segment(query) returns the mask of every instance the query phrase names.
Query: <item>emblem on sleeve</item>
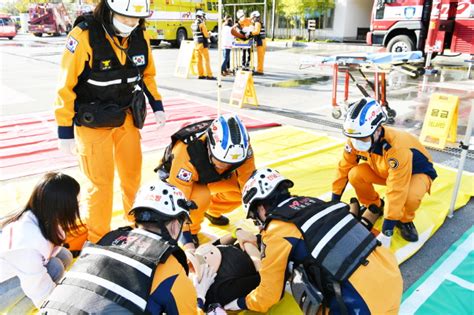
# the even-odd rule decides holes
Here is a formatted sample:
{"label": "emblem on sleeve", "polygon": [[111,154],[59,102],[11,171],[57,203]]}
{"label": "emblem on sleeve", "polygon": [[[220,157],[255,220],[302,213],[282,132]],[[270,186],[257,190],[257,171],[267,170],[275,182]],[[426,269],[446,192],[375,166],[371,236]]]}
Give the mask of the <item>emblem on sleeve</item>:
{"label": "emblem on sleeve", "polygon": [[190,182],[192,177],[192,173],[189,171],[183,168],[181,168],[178,173],[177,176],[177,178],[181,180],[186,182]]}
{"label": "emblem on sleeve", "polygon": [[72,53],[74,53],[76,48],[78,44],[78,41],[74,38],[71,36],[69,36],[66,41],[66,49],[67,49]]}
{"label": "emblem on sleeve", "polygon": [[393,158],[389,158],[388,160],[388,164],[390,168],[395,169],[399,166],[399,163],[397,159]]}

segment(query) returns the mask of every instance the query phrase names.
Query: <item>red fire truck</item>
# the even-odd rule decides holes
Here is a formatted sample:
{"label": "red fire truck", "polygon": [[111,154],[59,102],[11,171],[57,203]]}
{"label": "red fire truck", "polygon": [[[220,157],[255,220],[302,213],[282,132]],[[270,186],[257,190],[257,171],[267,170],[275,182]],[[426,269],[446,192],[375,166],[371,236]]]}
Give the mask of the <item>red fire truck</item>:
{"label": "red fire truck", "polygon": [[474,54],[474,0],[375,0],[373,8],[370,31],[367,35],[367,45],[384,45],[389,52],[401,52],[419,50],[426,52],[443,53],[445,48],[453,52]]}
{"label": "red fire truck", "polygon": [[63,3],[39,3],[37,4],[32,4],[29,8],[29,15],[28,28],[29,32],[36,36],[40,37],[44,34],[48,34],[57,36],[63,33],[68,33],[72,28],[72,23],[70,18]]}

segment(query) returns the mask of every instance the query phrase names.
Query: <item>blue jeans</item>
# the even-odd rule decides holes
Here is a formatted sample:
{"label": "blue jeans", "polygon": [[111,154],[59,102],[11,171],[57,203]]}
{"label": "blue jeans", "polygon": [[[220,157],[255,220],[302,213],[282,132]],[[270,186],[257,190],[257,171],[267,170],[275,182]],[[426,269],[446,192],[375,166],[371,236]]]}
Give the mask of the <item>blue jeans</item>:
{"label": "blue jeans", "polygon": [[227,48],[223,50],[223,58],[224,60],[221,67],[221,72],[223,72],[230,68],[230,59],[231,49],[227,49]]}
{"label": "blue jeans", "polygon": [[[0,313],[19,314],[26,314],[33,310],[35,307],[32,301],[26,296],[21,287],[19,277],[14,277],[0,283]],[[72,263],[73,257],[70,251],[65,248],[61,248],[57,255],[51,258],[46,266],[48,274],[51,276],[52,280],[56,283],[61,279],[67,267]]]}

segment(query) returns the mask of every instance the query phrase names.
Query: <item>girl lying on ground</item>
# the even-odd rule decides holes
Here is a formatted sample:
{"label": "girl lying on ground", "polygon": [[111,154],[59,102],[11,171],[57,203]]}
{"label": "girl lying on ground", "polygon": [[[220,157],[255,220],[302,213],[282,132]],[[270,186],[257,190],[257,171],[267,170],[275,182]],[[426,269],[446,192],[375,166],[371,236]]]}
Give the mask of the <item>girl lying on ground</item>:
{"label": "girl lying on ground", "polygon": [[61,246],[68,232],[76,230],[80,221],[78,198],[80,187],[78,181],[64,173],[46,173],[33,190],[28,202],[21,210],[0,219],[0,313],[7,312],[25,314],[35,306],[39,308],[61,278],[66,268],[71,264],[73,257],[69,250]]}

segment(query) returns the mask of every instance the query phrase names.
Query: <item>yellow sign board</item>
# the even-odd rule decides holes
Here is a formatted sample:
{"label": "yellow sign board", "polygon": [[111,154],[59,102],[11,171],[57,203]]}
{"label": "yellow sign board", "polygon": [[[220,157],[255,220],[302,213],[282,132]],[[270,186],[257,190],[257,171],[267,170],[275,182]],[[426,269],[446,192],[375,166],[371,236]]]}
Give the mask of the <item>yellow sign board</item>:
{"label": "yellow sign board", "polygon": [[194,47],[195,45],[193,41],[186,41],[181,41],[181,45],[179,51],[174,75],[177,77],[188,78],[190,72],[195,75],[196,73],[193,65],[194,61]]}
{"label": "yellow sign board", "polygon": [[254,85],[253,77],[250,71],[239,70],[236,75],[233,87],[230,98],[229,105],[238,105],[241,109],[243,106],[243,104],[246,104],[258,106],[258,102]]}
{"label": "yellow sign board", "polygon": [[420,136],[421,143],[429,147],[440,149],[444,149],[447,141],[456,143],[459,101],[459,97],[454,95],[434,93],[431,97],[425,117]]}

